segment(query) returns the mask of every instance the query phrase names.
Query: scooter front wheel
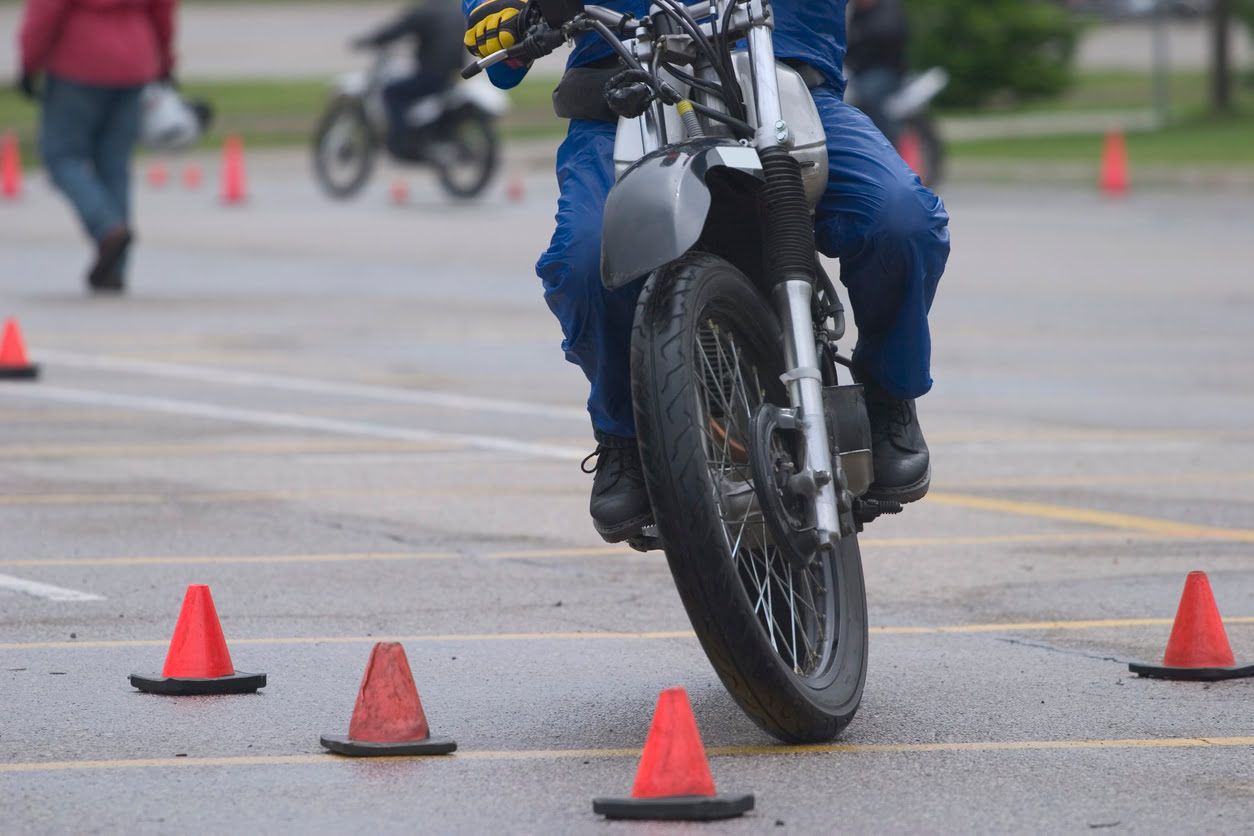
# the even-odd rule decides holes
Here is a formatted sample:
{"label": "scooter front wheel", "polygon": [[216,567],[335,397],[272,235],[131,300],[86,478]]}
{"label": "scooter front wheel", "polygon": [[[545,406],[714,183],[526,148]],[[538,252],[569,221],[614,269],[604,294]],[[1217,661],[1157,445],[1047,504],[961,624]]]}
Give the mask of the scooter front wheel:
{"label": "scooter front wheel", "polygon": [[378,143],[360,101],[347,96],[334,100],[315,128],[313,143],[313,159],[315,176],[319,184],[327,194],[336,199],[348,199],[360,191],[372,173],[378,151]]}
{"label": "scooter front wheel", "polygon": [[641,455],[659,532],[678,591],[703,649],[735,701],[762,729],[787,742],[817,742],[832,739],[851,721],[859,705],[866,676],[868,636],[864,580],[856,535],[843,538],[836,549],[823,549],[803,566],[780,546],[754,484],[753,418],[763,403],[787,407],[782,334],[777,316],[760,292],[733,265],[709,254],[691,253],[652,274],[637,309],[632,346],[632,385]]}

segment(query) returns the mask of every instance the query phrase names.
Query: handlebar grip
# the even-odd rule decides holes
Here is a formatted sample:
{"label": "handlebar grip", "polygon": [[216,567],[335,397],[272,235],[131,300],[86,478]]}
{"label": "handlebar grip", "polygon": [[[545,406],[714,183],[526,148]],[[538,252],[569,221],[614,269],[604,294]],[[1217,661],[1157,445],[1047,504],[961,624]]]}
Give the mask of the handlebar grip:
{"label": "handlebar grip", "polygon": [[474,62],[463,68],[460,73],[462,79],[468,80],[476,76],[482,72],[483,68],[478,62]]}

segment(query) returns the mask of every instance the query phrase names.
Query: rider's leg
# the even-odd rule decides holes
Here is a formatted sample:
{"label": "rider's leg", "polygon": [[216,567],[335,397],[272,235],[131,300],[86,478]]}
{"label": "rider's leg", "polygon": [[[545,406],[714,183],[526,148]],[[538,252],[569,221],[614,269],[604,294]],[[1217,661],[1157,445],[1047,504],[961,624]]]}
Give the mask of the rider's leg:
{"label": "rider's leg", "polygon": [[411,152],[413,143],[410,138],[409,112],[421,99],[441,91],[448,84],[442,77],[426,74],[420,74],[394,81],[384,86],[382,95],[388,123],[387,142],[389,150],[396,156],[405,157]]}
{"label": "rider's leg", "polygon": [[598,461],[590,508],[597,530],[608,540],[617,541],[633,535],[652,516],[636,449],[630,382],[630,335],[641,282],[613,292],[605,290],[600,279],[600,245],[604,202],[614,181],[613,156],[615,125],[597,121],[573,120],[556,158],[560,194],[555,231],[549,248],[540,258],[536,270],[544,285],[545,300],[560,322],[565,337],[562,346],[568,360],[581,367],[591,386],[587,406],[598,441]]}
{"label": "rider's leg", "polygon": [[948,216],[941,200],[921,183],[866,115],[841,101],[835,91],[825,88],[813,91],[829,140],[829,186],[816,211],[816,242],[823,254],[841,258],[841,279],[848,290],[860,337],[853,356],[859,379],[866,384],[873,431],[876,479],[871,497],[912,501],[926,494],[930,475],[928,450],[919,426],[913,400],[930,390],[930,335],[927,316],[949,253]]}

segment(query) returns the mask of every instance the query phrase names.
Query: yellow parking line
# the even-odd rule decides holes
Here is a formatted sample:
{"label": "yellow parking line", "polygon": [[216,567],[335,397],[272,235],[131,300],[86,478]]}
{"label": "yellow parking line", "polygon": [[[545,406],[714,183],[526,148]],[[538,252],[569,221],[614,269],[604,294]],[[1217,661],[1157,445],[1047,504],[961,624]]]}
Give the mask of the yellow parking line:
{"label": "yellow parking line", "polygon": [[928,501],[936,504],[1061,521],[1081,523],[1102,527],[1136,531],[1164,536],[1254,542],[1254,530],[1219,528],[1163,519],[1036,502],[998,499],[972,495],[942,492],[929,494]]}
{"label": "yellow parking line", "polygon": [[[598,641],[648,641],[691,638],[695,635],[689,630],[630,632],[600,631],[566,631],[544,632],[421,634],[409,635],[274,637],[234,638],[229,642],[233,645],[269,646],[332,644],[371,644],[381,641],[394,641],[406,643],[447,642]],[[938,635],[1097,630],[1171,626],[1172,618],[1128,618],[994,623],[924,626],[878,626],[869,628],[872,635]],[[123,639],[113,640],[41,641],[0,643],[0,650],[73,649],[101,649],[163,647],[169,643],[166,639]],[[1223,618],[1227,626],[1254,625],[1254,615]]]}
{"label": "yellow parking line", "polygon": [[[1180,749],[1241,748],[1254,746],[1254,737],[1209,737],[1201,738],[1036,740],[866,744],[842,743],[795,746],[711,746],[706,751],[711,757],[766,757],[841,754],[909,754],[971,752],[1118,750],[1129,749]],[[111,770],[140,768],[323,765],[352,763],[352,759],[326,754],[301,754],[297,755],[265,755],[189,758],[160,758],[27,762],[0,764],[0,773],[17,773],[82,770]],[[462,761],[508,762],[512,761],[635,758],[641,754],[639,748],[595,748],[584,749],[460,751],[447,757],[397,757],[389,760],[422,760],[429,763],[454,763]]]}

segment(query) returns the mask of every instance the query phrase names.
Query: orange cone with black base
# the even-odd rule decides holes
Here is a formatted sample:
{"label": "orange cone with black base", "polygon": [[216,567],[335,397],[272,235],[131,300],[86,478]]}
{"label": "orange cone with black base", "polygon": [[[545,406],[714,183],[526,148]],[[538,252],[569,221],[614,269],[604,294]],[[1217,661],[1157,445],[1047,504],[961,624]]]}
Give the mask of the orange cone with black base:
{"label": "orange cone with black base", "polygon": [[4,324],[3,333],[0,337],[0,379],[22,379],[29,380],[37,378],[39,374],[39,367],[28,360],[17,320],[9,317]]}
{"label": "orange cone with black base", "polygon": [[7,199],[16,199],[21,196],[22,188],[22,177],[19,146],[16,134],[10,131],[5,133],[0,142],[0,195]]}
{"label": "orange cone with black base", "polygon": [[378,642],[373,649],[362,679],[347,736],[323,735],[320,739],[323,746],[338,754],[357,757],[448,754],[456,750],[457,744],[448,738],[431,738],[428,724],[403,647],[397,642]]}
{"label": "orange cone with black base", "polygon": [[1254,666],[1237,667],[1207,576],[1204,572],[1194,571],[1187,576],[1182,596],[1161,666],[1136,663],[1129,664],[1129,669],[1140,676],[1165,679],[1199,681],[1213,681],[1254,676]]}
{"label": "orange cone with black base", "polygon": [[753,794],[717,795],[696,723],[686,692],[681,688],[670,688],[660,694],[651,727],[643,751],[630,798],[598,798],[593,801],[593,811],[612,819],[711,820],[737,817],[754,808]]}
{"label": "orange cone with black base", "polygon": [[188,587],[161,676],[129,675],[130,683],[141,691],[167,695],[205,695],[251,693],[266,685],[266,673],[256,674],[235,671],[208,586],[193,584]]}

